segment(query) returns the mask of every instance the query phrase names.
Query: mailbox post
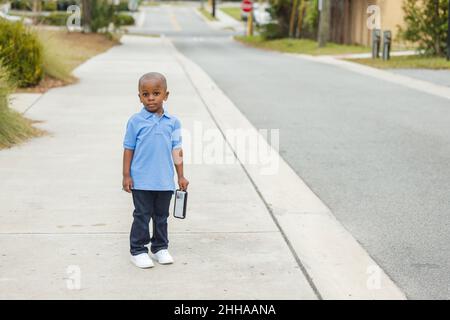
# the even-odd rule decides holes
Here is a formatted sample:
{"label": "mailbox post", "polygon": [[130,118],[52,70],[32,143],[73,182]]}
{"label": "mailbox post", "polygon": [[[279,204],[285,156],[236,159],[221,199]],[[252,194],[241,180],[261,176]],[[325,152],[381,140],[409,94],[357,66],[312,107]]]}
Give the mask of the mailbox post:
{"label": "mailbox post", "polygon": [[389,60],[390,58],[391,45],[392,39],[392,35],[391,31],[384,31],[383,42],[383,60]]}
{"label": "mailbox post", "polygon": [[381,35],[381,30],[379,29],[374,29],[372,33],[372,58],[375,59],[379,58],[380,49]]}

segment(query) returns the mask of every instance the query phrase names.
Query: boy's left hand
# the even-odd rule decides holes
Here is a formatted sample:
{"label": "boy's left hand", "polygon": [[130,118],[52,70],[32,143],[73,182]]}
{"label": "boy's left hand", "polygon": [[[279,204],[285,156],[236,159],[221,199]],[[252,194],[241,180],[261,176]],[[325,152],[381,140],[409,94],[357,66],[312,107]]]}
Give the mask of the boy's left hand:
{"label": "boy's left hand", "polygon": [[178,184],[180,189],[184,191],[186,191],[188,186],[189,182],[185,177],[180,177],[178,180]]}

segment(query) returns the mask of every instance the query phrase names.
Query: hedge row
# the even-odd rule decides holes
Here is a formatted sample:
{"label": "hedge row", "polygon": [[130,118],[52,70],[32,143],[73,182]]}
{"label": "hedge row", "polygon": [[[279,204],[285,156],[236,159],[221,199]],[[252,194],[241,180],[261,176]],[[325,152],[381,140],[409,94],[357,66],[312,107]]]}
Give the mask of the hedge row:
{"label": "hedge row", "polygon": [[[41,0],[41,7],[43,11],[67,11],[67,8],[72,5],[80,5],[81,0],[59,0],[55,1],[49,0]],[[12,0],[11,3],[11,8],[15,10],[26,10],[31,11],[33,7],[33,0]],[[117,11],[129,11],[128,4],[128,0],[122,0],[117,7]],[[137,2],[140,3],[141,1]]]}
{"label": "hedge row", "polygon": [[[58,26],[64,26],[67,24],[67,20],[70,15],[64,12],[53,12],[47,16],[40,16],[38,19],[38,23],[47,25]],[[119,13],[114,15],[113,20],[114,25],[117,27],[123,26],[134,25],[135,19],[130,15],[126,13]]]}

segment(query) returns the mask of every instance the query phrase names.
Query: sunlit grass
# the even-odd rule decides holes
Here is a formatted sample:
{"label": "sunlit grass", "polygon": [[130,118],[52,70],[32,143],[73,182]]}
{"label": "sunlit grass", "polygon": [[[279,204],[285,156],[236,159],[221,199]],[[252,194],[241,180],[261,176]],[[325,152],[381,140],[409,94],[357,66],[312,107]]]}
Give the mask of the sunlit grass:
{"label": "sunlit grass", "polygon": [[448,61],[442,57],[431,57],[420,55],[413,56],[394,56],[389,60],[385,61],[381,59],[347,59],[347,60],[377,68],[384,69],[391,69],[402,68],[407,69],[411,68],[422,69],[450,69],[450,61]]}
{"label": "sunlit grass", "polygon": [[235,19],[239,21],[241,21],[241,13],[242,9],[237,7],[224,7],[219,9],[222,10],[222,11]]}
{"label": "sunlit grass", "polygon": [[342,45],[333,43],[329,43],[323,48],[318,47],[317,42],[309,39],[297,39],[287,38],[272,40],[264,40],[262,36],[256,35],[258,36],[235,36],[235,39],[245,44],[259,48],[273,50],[283,52],[316,55],[336,55],[356,53],[370,53],[370,48],[356,45]]}

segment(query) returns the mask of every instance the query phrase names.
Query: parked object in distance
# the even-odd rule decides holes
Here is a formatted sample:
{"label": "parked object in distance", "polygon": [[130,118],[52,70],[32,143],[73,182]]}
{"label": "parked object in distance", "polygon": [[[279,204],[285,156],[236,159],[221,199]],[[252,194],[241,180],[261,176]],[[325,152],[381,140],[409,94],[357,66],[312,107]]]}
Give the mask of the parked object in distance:
{"label": "parked object in distance", "polygon": [[264,3],[260,4],[258,3],[254,3],[253,8],[253,15],[255,23],[258,26],[267,24],[271,22],[271,16],[269,11],[270,9],[270,4],[268,3]]}
{"label": "parked object in distance", "polygon": [[[257,3],[253,3],[253,8],[251,12],[253,15],[253,20],[257,26],[264,25],[270,23],[272,19],[270,13],[269,14],[270,4],[268,3],[263,3],[261,4]],[[246,21],[247,21],[249,12],[244,12],[246,11],[241,10],[241,20]]]}

